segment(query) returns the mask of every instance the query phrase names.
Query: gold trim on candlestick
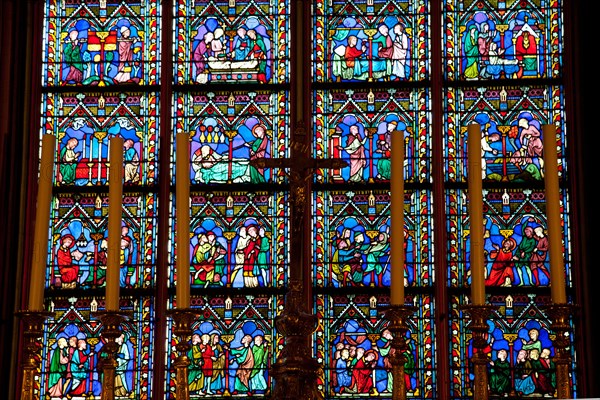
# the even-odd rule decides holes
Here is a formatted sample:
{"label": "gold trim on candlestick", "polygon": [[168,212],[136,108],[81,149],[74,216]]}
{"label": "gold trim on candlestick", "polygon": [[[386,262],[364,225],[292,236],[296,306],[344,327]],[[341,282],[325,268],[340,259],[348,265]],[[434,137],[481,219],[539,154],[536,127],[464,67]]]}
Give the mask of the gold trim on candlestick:
{"label": "gold trim on candlestick", "polygon": [[117,362],[116,355],[119,349],[119,344],[115,341],[122,333],[121,324],[129,319],[129,313],[121,311],[106,310],[95,313],[97,317],[101,320],[103,327],[101,335],[106,341],[101,351],[104,355],[99,366],[102,373],[102,387],[101,400],[115,400],[115,382]]}
{"label": "gold trim on candlestick", "polygon": [[497,306],[473,304],[459,307],[462,312],[470,317],[471,321],[467,328],[471,330],[473,343],[473,354],[471,358],[474,368],[474,372],[475,378],[473,390],[473,398],[479,400],[488,400],[489,396],[488,385],[488,373],[487,366],[489,362],[487,355],[482,351],[488,344],[485,336],[489,330],[487,320],[493,311],[497,309]]}
{"label": "gold trim on candlestick", "polygon": [[187,355],[191,347],[190,341],[192,335],[192,331],[191,327],[196,317],[195,312],[189,308],[177,308],[166,311],[171,316],[174,322],[173,331],[175,335],[179,340],[175,346],[178,353],[178,355],[174,363],[176,377],[175,400],[190,400],[189,392],[188,369],[190,361]]}
{"label": "gold trim on candlestick", "polygon": [[316,385],[321,368],[317,361],[310,357],[311,351],[311,335],[316,328],[317,318],[313,315],[305,312],[302,297],[302,285],[299,280],[290,279],[284,312],[275,319],[277,329],[285,337],[285,343],[273,368],[272,374],[276,382],[273,393],[273,398],[280,400],[322,400],[323,397]]}
{"label": "gold trim on candlestick", "polygon": [[556,336],[552,340],[555,352],[554,360],[556,367],[556,397],[560,399],[572,398],[571,391],[572,384],[569,378],[569,369],[571,362],[569,351],[570,342],[567,335],[570,329],[569,316],[579,307],[571,304],[552,304],[544,307],[552,320],[550,327]]}
{"label": "gold trim on candlestick", "polygon": [[392,400],[406,400],[407,396],[406,389],[406,384],[404,378],[404,366],[407,360],[405,354],[406,350],[408,349],[405,335],[409,328],[406,322],[411,315],[416,311],[416,306],[396,305],[393,304],[381,310],[385,318],[390,322],[387,328],[393,335],[390,345],[393,351],[390,354],[389,360],[392,366],[392,377],[393,381],[392,392]]}
{"label": "gold trim on candlestick", "polygon": [[23,323],[23,335],[24,339],[23,352],[21,367],[23,371],[22,376],[22,381],[21,400],[34,400],[35,384],[35,376],[39,369],[41,358],[39,353],[41,349],[41,343],[39,339],[43,336],[44,324],[46,319],[54,315],[54,313],[42,311],[34,311],[25,310],[19,311],[14,315],[20,318]]}

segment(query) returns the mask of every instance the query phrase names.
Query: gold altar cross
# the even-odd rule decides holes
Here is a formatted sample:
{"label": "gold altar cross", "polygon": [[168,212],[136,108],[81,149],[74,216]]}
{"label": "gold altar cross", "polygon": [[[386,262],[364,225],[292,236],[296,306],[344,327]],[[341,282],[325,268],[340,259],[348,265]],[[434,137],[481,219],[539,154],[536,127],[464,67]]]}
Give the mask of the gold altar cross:
{"label": "gold altar cross", "polygon": [[349,165],[346,161],[339,159],[317,159],[305,156],[307,152],[299,150],[295,158],[262,158],[251,160],[250,164],[259,169],[268,168],[277,168],[286,169],[286,175],[288,176],[290,187],[290,212],[291,220],[290,227],[292,234],[290,239],[291,245],[291,262],[301,264],[294,268],[290,268],[290,271],[293,276],[295,270],[301,269],[302,254],[300,251],[303,247],[303,228],[304,216],[308,212],[307,205],[307,200],[309,189],[309,181],[316,169],[340,169]]}

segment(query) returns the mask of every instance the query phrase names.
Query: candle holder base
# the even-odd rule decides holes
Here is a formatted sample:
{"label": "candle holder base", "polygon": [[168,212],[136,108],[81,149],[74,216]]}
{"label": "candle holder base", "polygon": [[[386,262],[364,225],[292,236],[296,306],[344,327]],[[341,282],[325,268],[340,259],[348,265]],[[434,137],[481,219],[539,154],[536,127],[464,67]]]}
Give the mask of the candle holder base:
{"label": "candle holder base", "polygon": [[313,315],[306,312],[302,299],[302,283],[297,280],[290,280],[288,292],[286,296],[286,303],[284,312],[276,318],[275,322],[278,330],[285,337],[285,343],[276,362],[273,366],[273,374],[275,381],[273,398],[283,400],[319,400],[323,398],[316,385],[320,367],[317,361],[308,356],[311,352],[311,345],[310,336],[316,327],[317,318]]}
{"label": "candle holder base", "polygon": [[192,331],[191,327],[197,315],[196,310],[189,308],[179,309],[172,309],[167,311],[167,315],[171,316],[174,322],[173,332],[179,339],[175,347],[178,353],[178,355],[173,365],[175,368],[176,377],[175,398],[178,400],[189,400],[190,397],[189,392],[188,369],[190,361],[187,355],[191,347],[190,340],[192,335]]}
{"label": "candle holder base", "polygon": [[392,350],[390,353],[389,360],[392,366],[392,377],[393,381],[392,392],[392,400],[406,400],[407,396],[406,389],[406,383],[404,378],[405,372],[405,364],[408,359],[406,353],[409,348],[405,336],[409,328],[406,322],[410,316],[414,314],[417,308],[413,306],[399,305],[391,305],[386,307],[382,307],[381,311],[385,319],[390,321],[387,329],[393,334],[390,346]]}
{"label": "candle holder base", "polygon": [[487,366],[489,361],[487,356],[483,350],[488,344],[487,336],[489,329],[487,322],[488,317],[499,307],[488,305],[464,305],[459,308],[470,317],[471,321],[468,327],[472,332],[473,344],[473,354],[470,360],[473,364],[475,379],[473,391],[473,398],[480,400],[488,400],[489,396],[488,385],[488,377]]}
{"label": "candle holder base", "polygon": [[569,378],[569,369],[571,362],[571,358],[569,352],[570,341],[567,335],[570,329],[569,318],[579,307],[572,304],[552,304],[544,307],[552,320],[550,327],[554,334],[553,344],[555,351],[554,361],[556,366],[556,388],[557,390],[556,397],[562,399],[572,398],[571,391],[572,384]]}
{"label": "candle holder base", "polygon": [[55,314],[51,312],[41,311],[20,310],[14,314],[23,322],[23,335],[24,339],[23,354],[21,366],[23,370],[22,381],[21,400],[34,400],[35,384],[35,375],[38,371],[41,360],[39,352],[41,348],[40,338],[42,337],[44,328],[44,321]]}
{"label": "candle holder base", "polygon": [[103,325],[103,329],[101,335],[106,341],[101,351],[103,357],[99,366],[103,374],[102,389],[101,400],[115,400],[115,388],[116,368],[118,364],[116,360],[118,351],[120,346],[116,339],[122,335],[121,325],[131,317],[128,312],[107,310],[94,313],[101,321]]}

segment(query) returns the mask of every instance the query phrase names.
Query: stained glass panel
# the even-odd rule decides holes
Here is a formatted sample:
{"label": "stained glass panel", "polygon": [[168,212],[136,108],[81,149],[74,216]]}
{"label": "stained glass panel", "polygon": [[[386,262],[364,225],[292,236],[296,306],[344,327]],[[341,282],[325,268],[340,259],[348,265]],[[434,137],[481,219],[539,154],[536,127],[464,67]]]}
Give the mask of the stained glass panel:
{"label": "stained glass panel", "polygon": [[176,0],[175,36],[176,40],[176,60],[174,80],[177,84],[193,83],[200,84],[211,82],[252,83],[281,83],[289,81],[289,3],[270,0],[231,1],[221,0],[207,2],[202,0]]}
{"label": "stained glass panel", "polygon": [[[105,286],[107,261],[108,229],[108,196],[104,194],[62,194],[55,198],[52,213],[51,243],[46,281],[46,286],[53,289],[93,289]],[[121,226],[120,286],[124,288],[148,287],[155,285],[155,254],[157,231],[157,222],[155,213],[156,195],[128,194],[123,199],[123,214]]]}
{"label": "stained glass panel", "polygon": [[[318,287],[390,287],[390,196],[388,191],[360,191],[354,192],[334,191],[332,192],[315,192],[314,199],[313,231],[314,239],[313,264],[314,284]],[[429,286],[433,284],[433,257],[432,253],[433,229],[431,218],[432,206],[428,192],[407,191],[404,198],[405,210],[404,242],[406,262],[404,268],[405,286]]]}
{"label": "stained glass panel", "polygon": [[[175,133],[189,132],[190,137],[191,167],[190,171],[192,183],[201,184],[249,183],[275,182],[279,176],[271,169],[258,168],[249,164],[250,159],[288,157],[288,145],[289,128],[288,92],[257,92],[230,92],[183,94],[176,96],[177,112],[174,118]],[[173,169],[176,161],[172,157]]]}
{"label": "stained glass panel", "polygon": [[491,182],[509,182],[528,183],[541,182],[543,178],[543,151],[542,124],[555,124],[557,128],[557,146],[559,150],[559,169],[562,176],[565,170],[564,156],[566,152],[565,123],[563,105],[563,89],[559,87],[543,87],[500,87],[461,89],[449,89],[446,94],[445,151],[445,176],[448,181],[466,181],[467,167],[466,138],[467,125],[474,122],[480,124],[482,132],[482,179]]}
{"label": "stained glass panel", "polygon": [[339,0],[320,0],[313,4],[313,78],[317,82],[382,81],[410,81],[427,79],[429,67],[429,26],[428,21],[429,5],[428,1],[414,2],[403,0],[394,2],[366,0],[355,1]]}
{"label": "stained glass panel", "polygon": [[446,67],[445,73],[448,80],[479,80],[553,78],[561,77],[563,72],[563,35],[562,0],[531,0],[521,1],[514,0],[498,2],[488,1],[478,1],[446,0],[443,14],[445,21],[443,33],[443,41],[448,44],[443,47]]}
{"label": "stained glass panel", "polygon": [[[193,193],[191,201],[190,266],[191,267],[191,288],[220,287],[249,288],[266,287],[281,287],[286,283],[288,263],[288,213],[286,207],[286,196],[281,193],[270,194],[263,192],[254,193],[234,192],[216,193]],[[174,277],[172,273],[170,285],[174,285]],[[175,231],[171,241],[175,241]]]}
{"label": "stained glass panel", "polygon": [[[489,330],[483,335],[487,343],[482,351],[489,357],[490,363],[488,377],[490,396],[501,398],[511,396],[526,398],[554,397],[556,386],[556,374],[554,357],[556,353],[553,343],[554,339],[546,307],[552,303],[548,296],[514,292],[509,295],[496,295],[488,297],[489,304],[495,308],[487,322]],[[451,339],[451,357],[450,364],[452,380],[451,389],[453,398],[473,397],[474,365],[469,362],[473,354],[473,339],[469,326],[469,321],[460,310],[459,302],[465,304],[465,298],[452,297],[450,319],[451,331],[455,333]],[[573,398],[576,398],[577,389],[576,380],[573,373],[574,366],[572,362],[569,366]],[[571,357],[575,356],[572,343],[567,346]],[[570,330],[574,329],[571,321],[567,321]],[[572,341],[574,336],[568,340]]]}
{"label": "stained glass panel", "polygon": [[404,135],[405,147],[405,180],[409,182],[428,182],[431,178],[431,138],[428,130],[429,124],[429,101],[428,92],[424,90],[402,90],[390,89],[383,91],[350,89],[346,90],[316,91],[314,105],[314,156],[320,158],[339,158],[347,161],[348,166],[340,170],[332,169],[317,171],[316,181],[328,183],[389,181],[391,170],[391,132],[398,131]]}
{"label": "stained glass panel", "polygon": [[[102,334],[104,326],[99,318],[103,302],[96,298],[59,297],[53,299],[51,304],[54,315],[47,320],[43,340],[39,398],[51,400],[60,400],[65,398],[99,400],[102,394],[102,370],[101,365],[106,339]],[[121,327],[123,333],[115,340],[118,345],[116,356],[115,385],[114,389],[116,398],[134,398],[142,400],[151,399],[151,388],[153,369],[153,339],[154,309],[151,299],[122,297],[120,301],[121,311],[130,317]]]}
{"label": "stained glass panel", "polygon": [[153,0],[61,1],[57,0],[46,0],[45,28],[43,64],[43,86],[102,86],[120,84],[131,84],[138,85],[158,83],[159,75],[158,65],[160,52],[160,23],[158,2]]}
{"label": "stained glass panel", "polygon": [[52,134],[57,137],[55,183],[59,186],[102,186],[107,184],[109,169],[109,142],[111,137],[120,135],[124,140],[124,184],[130,186],[148,185],[155,183],[157,175],[158,150],[157,141],[158,119],[157,115],[158,99],[154,93],[127,93],[50,93],[43,96],[42,134]]}
{"label": "stained glass panel", "polygon": [[[318,381],[326,399],[342,398],[346,399],[373,398],[390,398],[393,387],[391,365],[389,360],[391,340],[393,336],[388,328],[389,322],[382,318],[382,310],[389,305],[387,296],[353,295],[316,295],[315,309],[319,322],[314,341],[314,356],[324,364],[324,377]],[[405,338],[407,346],[404,378],[407,391],[407,398],[436,398],[435,375],[434,367],[436,362],[434,335],[434,311],[430,296],[413,297],[412,302],[416,307],[416,313],[406,322],[409,327]]]}
{"label": "stained glass panel", "polygon": [[[191,363],[188,372],[190,399],[203,398],[207,396],[251,396],[260,398],[270,393],[272,385],[271,367],[283,345],[282,337],[274,331],[274,318],[283,308],[283,298],[279,296],[258,295],[254,296],[210,297],[192,298],[192,308],[199,316],[192,325],[191,348],[188,355]],[[169,321],[169,341],[171,352],[167,360],[169,373],[167,399],[175,399],[175,378],[173,365],[177,352],[175,348],[179,338],[172,336],[172,321]]]}
{"label": "stained glass panel", "polygon": [[[484,259],[486,263],[486,286],[505,287],[527,286],[532,287],[548,287],[550,283],[550,266],[548,254],[547,219],[544,192],[540,190],[494,189],[484,190],[483,196],[484,210]],[[450,189],[447,193],[447,204],[452,205],[448,210],[449,215],[447,223],[449,254],[448,264],[449,284],[453,286],[470,286],[470,250],[471,244],[469,239],[468,196],[464,191]],[[561,211],[565,235],[563,252],[566,262],[567,278],[570,283],[570,242],[566,235],[570,226],[566,208],[562,206]],[[563,206],[568,200],[564,190],[561,194]]]}

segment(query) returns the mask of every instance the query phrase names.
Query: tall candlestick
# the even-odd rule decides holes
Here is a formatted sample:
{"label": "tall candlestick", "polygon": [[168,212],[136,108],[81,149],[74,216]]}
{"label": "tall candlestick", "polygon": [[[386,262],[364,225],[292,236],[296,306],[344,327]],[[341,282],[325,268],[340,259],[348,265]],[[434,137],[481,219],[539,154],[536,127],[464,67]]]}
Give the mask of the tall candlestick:
{"label": "tall candlestick", "polygon": [[391,162],[391,233],[390,237],[391,243],[391,305],[403,305],[405,300],[404,289],[404,265],[405,261],[404,242],[404,154],[404,135],[402,131],[395,131],[392,135]]}
{"label": "tall candlestick", "polygon": [[485,289],[484,272],[485,268],[483,242],[483,209],[482,186],[482,164],[481,141],[481,129],[480,124],[468,124],[468,183],[469,205],[470,227],[470,262],[471,284],[471,300],[473,305],[483,305],[485,302]]}
{"label": "tall candlestick", "polygon": [[123,138],[115,136],[110,139],[110,144],[109,155],[110,159],[109,176],[109,199],[108,232],[107,266],[106,275],[106,310],[111,311],[119,311],[119,305],[120,278],[121,232],[122,208],[123,186]]}
{"label": "tall candlestick", "polygon": [[177,229],[177,245],[176,270],[177,274],[176,285],[176,300],[177,308],[189,308],[190,304],[190,256],[189,252],[190,242],[190,216],[189,212],[190,188],[190,174],[189,134],[182,132],[177,134],[176,143],[177,147],[176,152],[176,207]]}
{"label": "tall candlestick", "polygon": [[52,190],[53,169],[54,165],[55,139],[55,135],[44,135],[42,138],[42,149],[40,163],[38,191],[34,237],[29,297],[28,308],[31,311],[42,311],[46,278],[48,239],[49,241],[49,224]]}
{"label": "tall candlestick", "polygon": [[555,125],[546,124],[542,126],[543,142],[544,175],[546,198],[546,207],[548,231],[550,272],[551,278],[551,296],[554,303],[559,304],[566,304],[566,299],[565,278],[563,258],[562,232],[560,212],[560,199],[558,175],[558,159],[556,139],[556,129]]}

